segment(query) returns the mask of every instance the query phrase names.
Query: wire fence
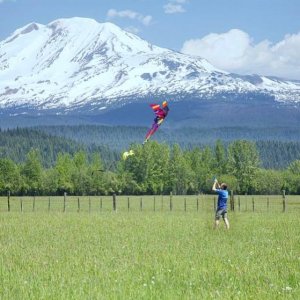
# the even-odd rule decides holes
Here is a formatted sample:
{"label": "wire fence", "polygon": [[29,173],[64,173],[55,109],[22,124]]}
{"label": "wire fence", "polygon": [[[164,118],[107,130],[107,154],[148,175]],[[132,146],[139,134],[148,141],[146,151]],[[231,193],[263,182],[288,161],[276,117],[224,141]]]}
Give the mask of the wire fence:
{"label": "wire fence", "polygon": [[[135,212],[139,211],[168,212],[212,212],[216,209],[217,203],[217,195],[195,195],[179,196],[175,195],[145,196],[120,196],[116,195],[108,196],[69,196],[66,194],[63,196],[14,196],[0,197],[0,212],[73,212],[83,212],[94,213],[114,211],[122,211]],[[253,196],[249,195],[236,195],[230,197],[228,206],[232,211],[245,212],[300,212],[300,195],[293,196],[277,195],[272,195],[268,196],[258,195]]]}

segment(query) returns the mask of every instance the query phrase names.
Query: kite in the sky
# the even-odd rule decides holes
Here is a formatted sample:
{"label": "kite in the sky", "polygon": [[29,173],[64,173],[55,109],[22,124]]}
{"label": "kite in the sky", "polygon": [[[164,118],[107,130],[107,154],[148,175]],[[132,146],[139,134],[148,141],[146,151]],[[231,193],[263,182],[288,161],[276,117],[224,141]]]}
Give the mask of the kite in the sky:
{"label": "kite in the sky", "polygon": [[156,116],[153,123],[151,128],[149,130],[146,135],[145,141],[142,143],[144,144],[148,141],[151,136],[156,132],[159,127],[163,122],[167,116],[169,111],[169,109],[167,101],[164,101],[162,104],[162,109],[159,104],[150,104],[150,105],[154,112]]}
{"label": "kite in the sky", "polygon": [[[149,130],[146,135],[145,141],[143,142],[143,146],[149,139],[157,130],[167,116],[169,111],[169,109],[167,101],[164,101],[162,104],[162,109],[159,104],[150,104],[150,105],[154,112],[156,116],[153,123],[151,128]],[[134,155],[135,154],[133,150],[129,150],[131,151],[127,151],[122,154],[122,157],[124,161],[128,159],[127,158]]]}

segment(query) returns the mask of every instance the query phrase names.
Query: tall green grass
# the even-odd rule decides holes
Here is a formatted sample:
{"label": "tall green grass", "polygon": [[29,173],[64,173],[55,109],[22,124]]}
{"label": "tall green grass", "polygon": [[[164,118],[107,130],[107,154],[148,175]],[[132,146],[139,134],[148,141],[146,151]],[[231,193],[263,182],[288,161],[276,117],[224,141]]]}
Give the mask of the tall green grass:
{"label": "tall green grass", "polygon": [[237,212],[229,214],[231,229],[227,232],[223,227],[213,231],[213,212],[195,211],[145,211],[141,213],[137,210],[128,212],[119,210],[115,212],[107,211],[86,213],[37,212],[33,213],[5,212],[0,213],[0,244],[1,248],[0,263],[0,299],[299,299],[300,287],[300,226],[299,215],[297,211],[285,214],[278,212],[253,213],[249,212]]}

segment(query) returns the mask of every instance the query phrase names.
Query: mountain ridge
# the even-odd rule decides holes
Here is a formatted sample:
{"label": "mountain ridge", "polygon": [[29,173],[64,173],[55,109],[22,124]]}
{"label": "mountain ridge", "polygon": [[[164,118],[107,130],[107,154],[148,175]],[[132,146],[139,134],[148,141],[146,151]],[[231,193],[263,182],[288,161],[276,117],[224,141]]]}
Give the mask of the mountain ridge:
{"label": "mountain ridge", "polygon": [[130,103],[147,102],[162,98],[179,102],[187,99],[200,100],[242,98],[257,94],[280,103],[299,106],[300,100],[300,82],[283,80],[274,77],[232,74],[218,69],[202,58],[187,55],[153,45],[133,34],[126,31],[111,23],[99,23],[92,19],[74,17],[76,18],[55,20],[46,25],[35,23],[31,23],[17,30],[9,37],[0,43],[0,109],[16,110],[15,115],[29,112],[61,114],[80,113],[84,112],[101,114],[112,109],[119,108]]}

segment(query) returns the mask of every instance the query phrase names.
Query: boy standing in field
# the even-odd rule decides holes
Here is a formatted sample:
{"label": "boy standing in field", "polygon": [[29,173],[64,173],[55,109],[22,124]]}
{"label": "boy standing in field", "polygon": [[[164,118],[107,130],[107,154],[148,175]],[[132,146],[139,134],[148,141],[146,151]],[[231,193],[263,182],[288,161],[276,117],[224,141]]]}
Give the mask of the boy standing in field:
{"label": "boy standing in field", "polygon": [[227,206],[228,194],[227,187],[226,183],[222,183],[220,186],[217,180],[216,178],[214,181],[214,183],[212,189],[212,190],[218,194],[218,200],[216,213],[215,218],[215,228],[217,228],[219,226],[221,215],[223,219],[225,224],[226,229],[229,229],[229,222],[227,216]]}

